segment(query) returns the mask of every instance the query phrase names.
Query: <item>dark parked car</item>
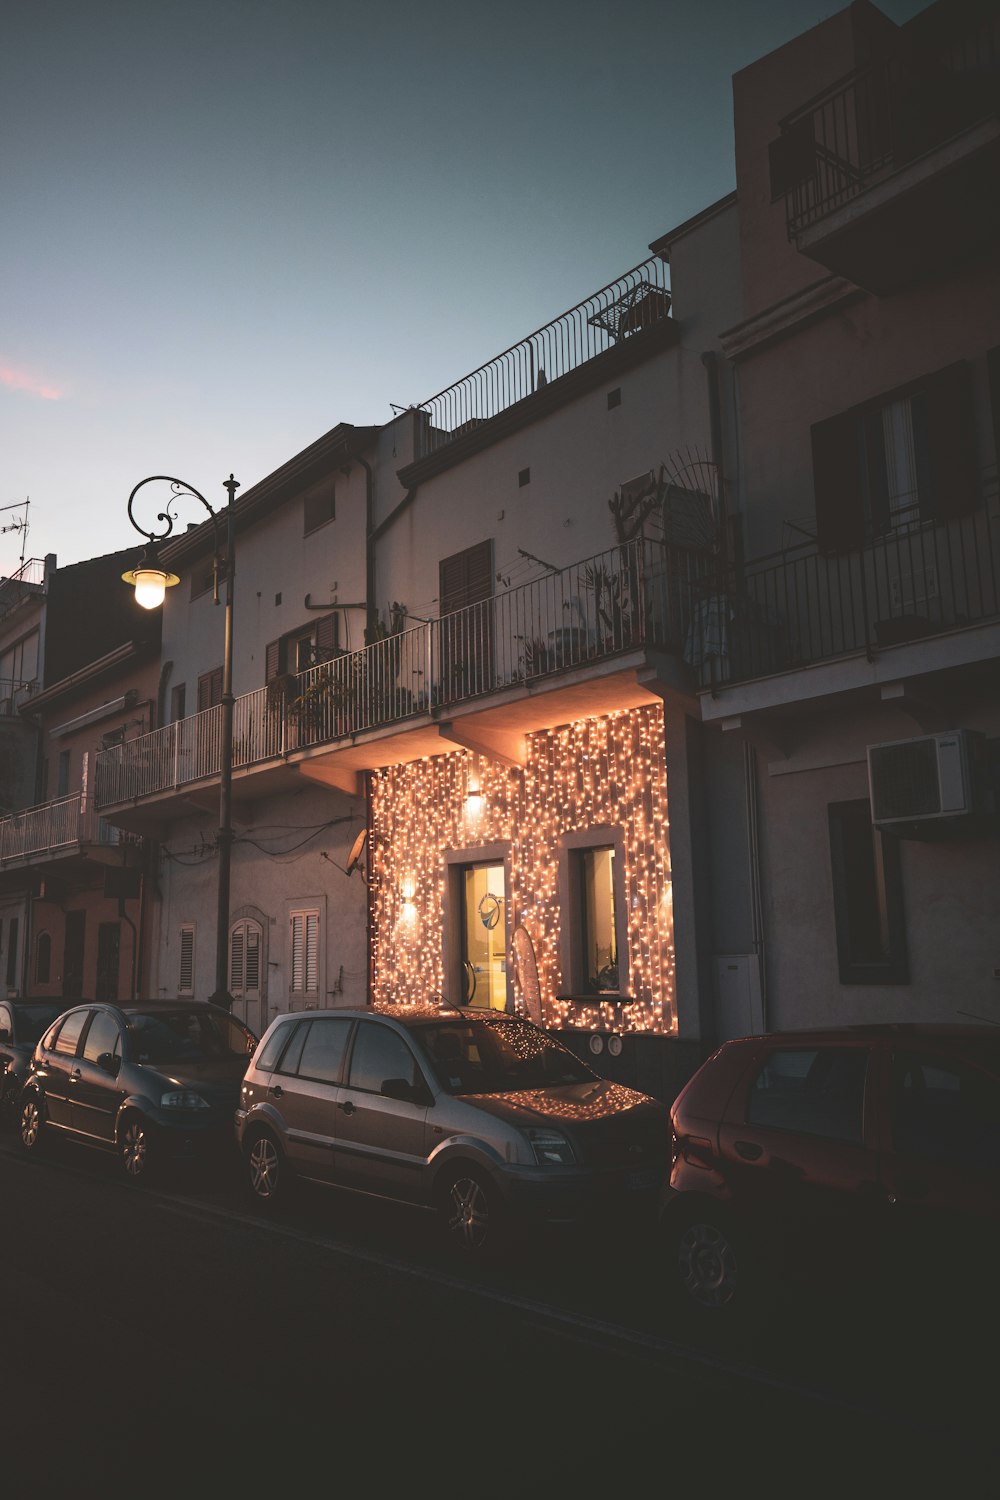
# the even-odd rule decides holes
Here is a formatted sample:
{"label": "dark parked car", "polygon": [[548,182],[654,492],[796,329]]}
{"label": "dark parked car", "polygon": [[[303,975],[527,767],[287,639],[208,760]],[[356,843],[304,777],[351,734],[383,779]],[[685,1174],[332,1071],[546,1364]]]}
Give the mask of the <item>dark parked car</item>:
{"label": "dark parked car", "polygon": [[530,1022],[497,1012],[399,1006],[281,1016],[271,1023],[247,1070],[235,1124],[250,1190],[261,1205],[273,1203],[290,1175],[435,1211],[453,1243],[469,1254],[488,1255],[508,1244],[511,1230],[529,1223],[616,1217],[632,1208],[639,1219],[645,1207],[652,1228],[659,1189],[665,1180],[669,1117],[666,1105],[601,1078],[559,1042]]}
{"label": "dark parked car", "polygon": [[200,1157],[231,1144],[233,1113],[239,1098],[240,1083],[257,1039],[225,1010],[205,1002],[183,999],[143,1001],[120,1005],[84,1003],[68,1010],[52,1025],[35,1048],[20,1104],[20,1138],[25,1151],[35,1152],[51,1137],[69,1138],[116,1152],[129,1179],[138,1181],[164,1160]]}
{"label": "dark parked car", "polygon": [[827,1277],[847,1278],[845,1286],[890,1291],[907,1287],[946,1291],[960,1282],[973,1298],[992,1291],[1000,1218],[1000,1030],[989,1027],[908,1024],[850,1027],[749,1037],[727,1042],[695,1072],[672,1106],[672,1169],[662,1208],[671,1284],[689,1306],[722,1321],[759,1309],[781,1281],[823,1288]]}
{"label": "dark parked car", "polygon": [[0,1004],[0,1123],[7,1125],[16,1121],[18,1103],[28,1072],[33,1051],[42,1034],[65,1007],[63,1001],[3,1000]]}

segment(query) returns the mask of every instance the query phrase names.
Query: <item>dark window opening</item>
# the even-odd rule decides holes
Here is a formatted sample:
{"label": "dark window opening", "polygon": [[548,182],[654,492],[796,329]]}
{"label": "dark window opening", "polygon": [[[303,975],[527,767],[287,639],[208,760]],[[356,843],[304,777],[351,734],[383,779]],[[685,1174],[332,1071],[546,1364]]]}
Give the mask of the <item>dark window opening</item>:
{"label": "dark window opening", "polygon": [[182,683],[174,686],[171,691],[170,712],[170,722],[177,722],[185,717],[186,697],[186,685]]}
{"label": "dark window opening", "polygon": [[872,827],[869,801],[865,799],[828,805],[834,902],[840,981],[845,984],[896,984],[909,982],[899,845],[896,840]]}

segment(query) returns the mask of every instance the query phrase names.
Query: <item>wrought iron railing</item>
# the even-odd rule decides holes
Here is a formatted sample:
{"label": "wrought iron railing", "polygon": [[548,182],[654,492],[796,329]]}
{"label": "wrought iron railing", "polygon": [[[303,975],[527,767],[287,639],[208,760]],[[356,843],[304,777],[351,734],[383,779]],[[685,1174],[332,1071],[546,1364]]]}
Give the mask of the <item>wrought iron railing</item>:
{"label": "wrought iron railing", "polygon": [[813,98],[781,122],[780,146],[788,232],[791,238],[861,193],[872,183],[979,122],[996,115],[998,99],[997,68],[1000,61],[1000,28],[996,22],[956,47],[936,65],[920,68],[895,58],[852,74]]}
{"label": "wrought iron railing", "polygon": [[15,715],[20,706],[28,700],[33,692],[37,691],[38,687],[37,681],[25,681],[0,677],[0,717],[10,717]]}
{"label": "wrought iron railing", "polygon": [[75,793],[0,818],[0,864],[71,850],[75,846],[83,844],[117,845],[126,835],[102,818],[93,807],[85,804],[81,793]]}
{"label": "wrought iron railing", "polygon": [[691,608],[692,627],[683,655],[697,672],[702,686],[756,678],[860,651],[870,652],[986,622],[1000,615],[1000,535],[996,475],[993,470],[983,504],[969,514],[944,521],[921,521],[898,511],[893,529],[870,540],[862,550],[838,556],[823,555],[813,543],[721,571],[700,586]]}
{"label": "wrought iron railing", "polygon": [[[233,722],[233,765],[236,771],[518,686],[530,687],[556,675],[586,668],[638,648],[678,654],[691,631],[691,603],[713,563],[705,554],[638,539],[440,618],[426,622],[293,676],[275,678],[267,687],[235,699]],[[95,770],[96,801],[100,807],[120,805],[220,774],[222,758],[222,709],[218,706],[97,754]]]}
{"label": "wrought iron railing", "polygon": [[417,410],[427,417],[418,432],[418,459],[451,442],[613,346],[669,317],[670,303],[667,265],[653,256],[435,396],[419,404]]}

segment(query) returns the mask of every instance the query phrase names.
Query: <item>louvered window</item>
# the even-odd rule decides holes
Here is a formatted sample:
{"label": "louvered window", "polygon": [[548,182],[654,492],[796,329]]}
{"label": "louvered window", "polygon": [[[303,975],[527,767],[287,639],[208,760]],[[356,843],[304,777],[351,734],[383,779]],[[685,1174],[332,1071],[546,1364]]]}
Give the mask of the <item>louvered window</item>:
{"label": "louvered window", "polygon": [[318,994],[319,986],[318,960],[319,954],[319,915],[316,910],[291,913],[291,976],[290,989],[293,994]]}
{"label": "louvered window", "polygon": [[194,993],[194,947],[195,929],[193,924],[180,927],[180,952],[178,986],[178,995],[190,995]]}

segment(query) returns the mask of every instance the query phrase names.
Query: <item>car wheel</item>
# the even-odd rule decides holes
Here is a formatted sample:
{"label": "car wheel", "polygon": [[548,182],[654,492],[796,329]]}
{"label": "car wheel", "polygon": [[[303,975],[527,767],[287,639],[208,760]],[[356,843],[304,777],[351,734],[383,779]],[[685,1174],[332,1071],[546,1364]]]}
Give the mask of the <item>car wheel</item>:
{"label": "car wheel", "polygon": [[27,1153],[36,1154],[43,1148],[45,1137],[45,1123],[44,1108],[37,1094],[33,1093],[24,1097],[21,1105],[19,1117],[19,1136],[22,1147]]}
{"label": "car wheel", "polygon": [[509,1217],[497,1190],[480,1171],[472,1167],[462,1167],[451,1171],[441,1187],[438,1200],[439,1221],[449,1244],[467,1256],[483,1259],[496,1255],[509,1243],[510,1233]]}
{"label": "car wheel", "polygon": [[244,1149],[245,1180],[254,1200],[263,1206],[270,1207],[280,1198],[284,1196],[289,1169],[277,1140],[269,1131],[258,1130],[249,1137]]}
{"label": "car wheel", "polygon": [[119,1151],[121,1164],[126,1178],[131,1182],[136,1183],[150,1180],[153,1163],[149,1128],[140,1114],[129,1114],[125,1120],[119,1134]]}
{"label": "car wheel", "polygon": [[700,1205],[689,1210],[674,1222],[669,1240],[677,1286],[684,1295],[687,1306],[702,1314],[733,1322],[746,1315],[759,1300],[763,1287],[755,1260],[745,1239],[724,1214],[709,1205]]}

